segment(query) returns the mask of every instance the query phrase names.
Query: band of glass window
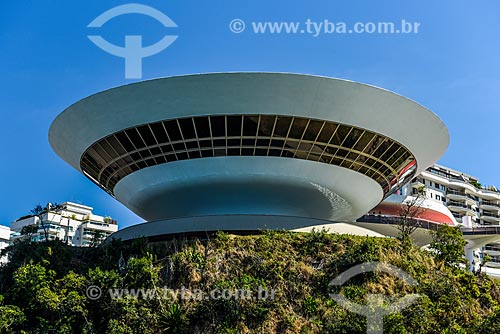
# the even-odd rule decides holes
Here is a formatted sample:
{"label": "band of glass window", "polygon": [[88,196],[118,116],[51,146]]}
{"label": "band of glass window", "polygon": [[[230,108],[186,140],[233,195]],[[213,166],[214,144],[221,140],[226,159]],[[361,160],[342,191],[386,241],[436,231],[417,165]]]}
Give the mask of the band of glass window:
{"label": "band of glass window", "polygon": [[149,123],[119,131],[100,140],[87,149],[81,159],[81,170],[93,181],[112,195],[115,185],[124,177],[141,169],[165,163],[182,160],[224,156],[266,156],[303,159],[345,167],[368,176],[380,184],[386,197],[415,175],[416,167],[416,159],[404,146],[385,136],[360,128],[328,121],[308,118],[271,115],[218,115],[189,117]]}

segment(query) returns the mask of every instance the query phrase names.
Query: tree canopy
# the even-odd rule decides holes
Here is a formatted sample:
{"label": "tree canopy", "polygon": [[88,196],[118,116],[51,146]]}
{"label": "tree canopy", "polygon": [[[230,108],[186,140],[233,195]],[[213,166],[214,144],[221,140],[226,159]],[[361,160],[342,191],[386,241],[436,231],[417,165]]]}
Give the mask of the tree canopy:
{"label": "tree canopy", "polygon": [[[265,232],[252,236],[237,236],[221,233],[203,240],[191,239],[177,239],[149,244],[141,239],[128,243],[113,241],[97,247],[85,248],[71,247],[60,241],[37,243],[22,241],[6,250],[10,261],[0,268],[0,333],[103,333],[107,334],[140,333],[366,333],[366,318],[346,310],[330,297],[330,293],[340,293],[353,302],[363,304],[369,295],[385,295],[388,301],[410,294],[421,295],[414,303],[401,311],[385,316],[383,333],[500,333],[500,295],[498,285],[486,276],[468,273],[456,266],[455,248],[459,245],[454,242],[434,253],[415,248],[402,252],[402,242],[396,239],[348,236],[316,232],[310,233]],[[351,278],[341,286],[330,286],[331,280],[355,265],[374,261],[388,263],[402,269],[419,283],[414,286],[386,273],[367,273]],[[212,291],[250,291],[252,297],[263,290],[268,298],[199,298],[164,294],[167,288],[173,291],[198,291],[207,296]],[[436,238],[446,243],[453,231],[444,230]],[[142,288],[145,294],[136,294]]]}

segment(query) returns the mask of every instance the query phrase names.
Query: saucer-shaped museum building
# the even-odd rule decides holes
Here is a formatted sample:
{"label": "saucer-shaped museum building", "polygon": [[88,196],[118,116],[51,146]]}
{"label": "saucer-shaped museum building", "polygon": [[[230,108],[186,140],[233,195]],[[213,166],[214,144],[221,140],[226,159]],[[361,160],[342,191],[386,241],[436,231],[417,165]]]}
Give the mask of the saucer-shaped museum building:
{"label": "saucer-shaped museum building", "polygon": [[116,236],[128,239],[139,236],[160,237],[170,234],[221,230],[247,232],[270,228],[295,230],[318,225],[351,222],[363,215],[400,187],[439,159],[448,146],[449,138],[446,127],[435,114],[411,100],[383,89],[354,82],[317,76],[274,73],[219,73],[171,77],[131,84],[95,94],[72,105],[55,119],[49,131],[50,144],[59,156],[147,222],[118,231]]}

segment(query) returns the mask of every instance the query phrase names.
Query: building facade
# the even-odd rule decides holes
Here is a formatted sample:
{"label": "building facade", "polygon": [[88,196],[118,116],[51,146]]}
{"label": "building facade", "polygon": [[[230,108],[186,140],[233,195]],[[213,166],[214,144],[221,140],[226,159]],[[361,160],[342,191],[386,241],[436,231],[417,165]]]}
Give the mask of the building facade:
{"label": "building facade", "polygon": [[[397,216],[400,205],[406,198],[415,194],[420,186],[424,186],[425,201],[421,202],[424,209],[419,213],[418,218],[432,222],[476,228],[500,225],[500,193],[495,186],[483,186],[476,177],[441,165],[435,164],[428,168],[406,185],[401,188],[397,193],[389,197],[370,212]],[[481,263],[485,254],[491,255],[491,260],[485,264],[490,267],[500,268],[500,242],[478,246],[470,258],[477,264]]]}
{"label": "building facade", "polygon": [[[15,232],[12,240],[29,238],[33,241],[39,241],[59,239],[70,245],[85,247],[98,244],[110,235],[118,230],[117,222],[111,218],[95,215],[92,207],[70,202],[66,202],[56,206],[49,206],[39,215],[31,215],[23,217],[11,223],[11,230]],[[27,233],[22,233],[27,231],[26,227],[32,227],[31,231]]]}
{"label": "building facade", "polygon": [[[10,228],[6,226],[0,225],[0,251],[1,251],[10,245],[11,234],[11,230]],[[6,262],[8,257],[4,256],[0,258],[0,264]]]}
{"label": "building facade", "polygon": [[[59,115],[52,124],[49,133],[50,144],[59,156],[147,222],[120,230],[116,236],[126,239],[142,236],[158,236],[179,233],[222,230],[237,231],[256,231],[262,229],[295,229],[330,224],[334,232],[338,222],[350,222],[361,216],[439,159],[448,146],[449,136],[445,125],[435,114],[413,101],[383,89],[345,80],[306,75],[278,73],[215,73],[164,78],[136,83],[101,92],[75,103]],[[407,131],[401,124],[426,124],[418,133]]]}
{"label": "building facade", "polygon": [[413,185],[420,183],[426,186],[427,196],[430,200],[442,201],[452,213],[457,223],[472,227],[490,225],[499,225],[500,221],[500,192],[493,186],[485,186],[481,185],[476,177],[439,165],[434,165],[421,174],[412,184]]}

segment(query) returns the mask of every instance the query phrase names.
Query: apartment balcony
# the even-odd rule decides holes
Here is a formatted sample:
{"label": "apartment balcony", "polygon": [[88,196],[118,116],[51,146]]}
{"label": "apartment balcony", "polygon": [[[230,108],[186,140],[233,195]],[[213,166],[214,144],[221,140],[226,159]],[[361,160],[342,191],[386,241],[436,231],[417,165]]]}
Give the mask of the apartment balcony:
{"label": "apartment balcony", "polygon": [[464,201],[467,199],[467,195],[464,191],[460,191],[449,189],[448,190],[446,195],[449,199],[459,201]]}
{"label": "apartment balcony", "polygon": [[84,229],[81,234],[81,236],[83,239],[90,240],[94,239],[96,235],[100,237],[99,238],[103,239],[107,237],[112,234],[112,232],[101,230],[103,229],[96,229],[92,228],[90,229]]}
{"label": "apartment balcony", "polygon": [[495,268],[500,268],[500,257],[487,253],[488,254],[492,256],[491,260],[490,261],[485,263],[485,266]]}
{"label": "apartment balcony", "polygon": [[[47,234],[52,235],[57,235],[60,233],[61,229],[60,227],[52,226],[48,225],[45,227]],[[43,234],[45,233],[44,228],[40,226],[37,231],[39,234]]]}
{"label": "apartment balcony", "polygon": [[483,252],[488,255],[493,256],[491,257],[496,257],[500,256],[500,248],[495,246],[487,245],[484,250]]}
{"label": "apartment balcony", "polygon": [[453,187],[458,187],[462,189],[466,189],[472,192],[477,192],[477,188],[476,188],[468,182],[465,181],[461,179],[460,179],[453,178],[449,179],[449,185]]}
{"label": "apartment balcony", "polygon": [[91,240],[95,238],[95,234],[83,233],[82,235],[82,239],[85,240]]}
{"label": "apartment balcony", "polygon": [[456,212],[463,213],[466,215],[473,216],[471,217],[476,217],[476,212],[471,206],[464,203],[454,201],[450,201],[447,206],[452,212]]}
{"label": "apartment balcony", "polygon": [[490,250],[484,250],[483,253],[489,255],[493,257],[497,257],[500,256],[500,251]]}
{"label": "apartment balcony", "polygon": [[495,268],[500,268],[500,262],[490,261],[491,262],[486,262],[485,265],[486,267]]}
{"label": "apartment balcony", "polygon": [[489,211],[500,211],[500,205],[494,202],[486,201],[483,200],[480,204],[480,208]]}
{"label": "apartment balcony", "polygon": [[110,224],[102,222],[86,221],[88,222],[83,223],[81,226],[85,229],[95,230],[101,232],[107,232],[111,233],[116,232],[118,228],[116,224]]}
{"label": "apartment balcony", "polygon": [[480,218],[482,220],[489,223],[498,224],[500,223],[500,215],[496,214],[488,213],[483,213],[485,212],[481,213]]}

